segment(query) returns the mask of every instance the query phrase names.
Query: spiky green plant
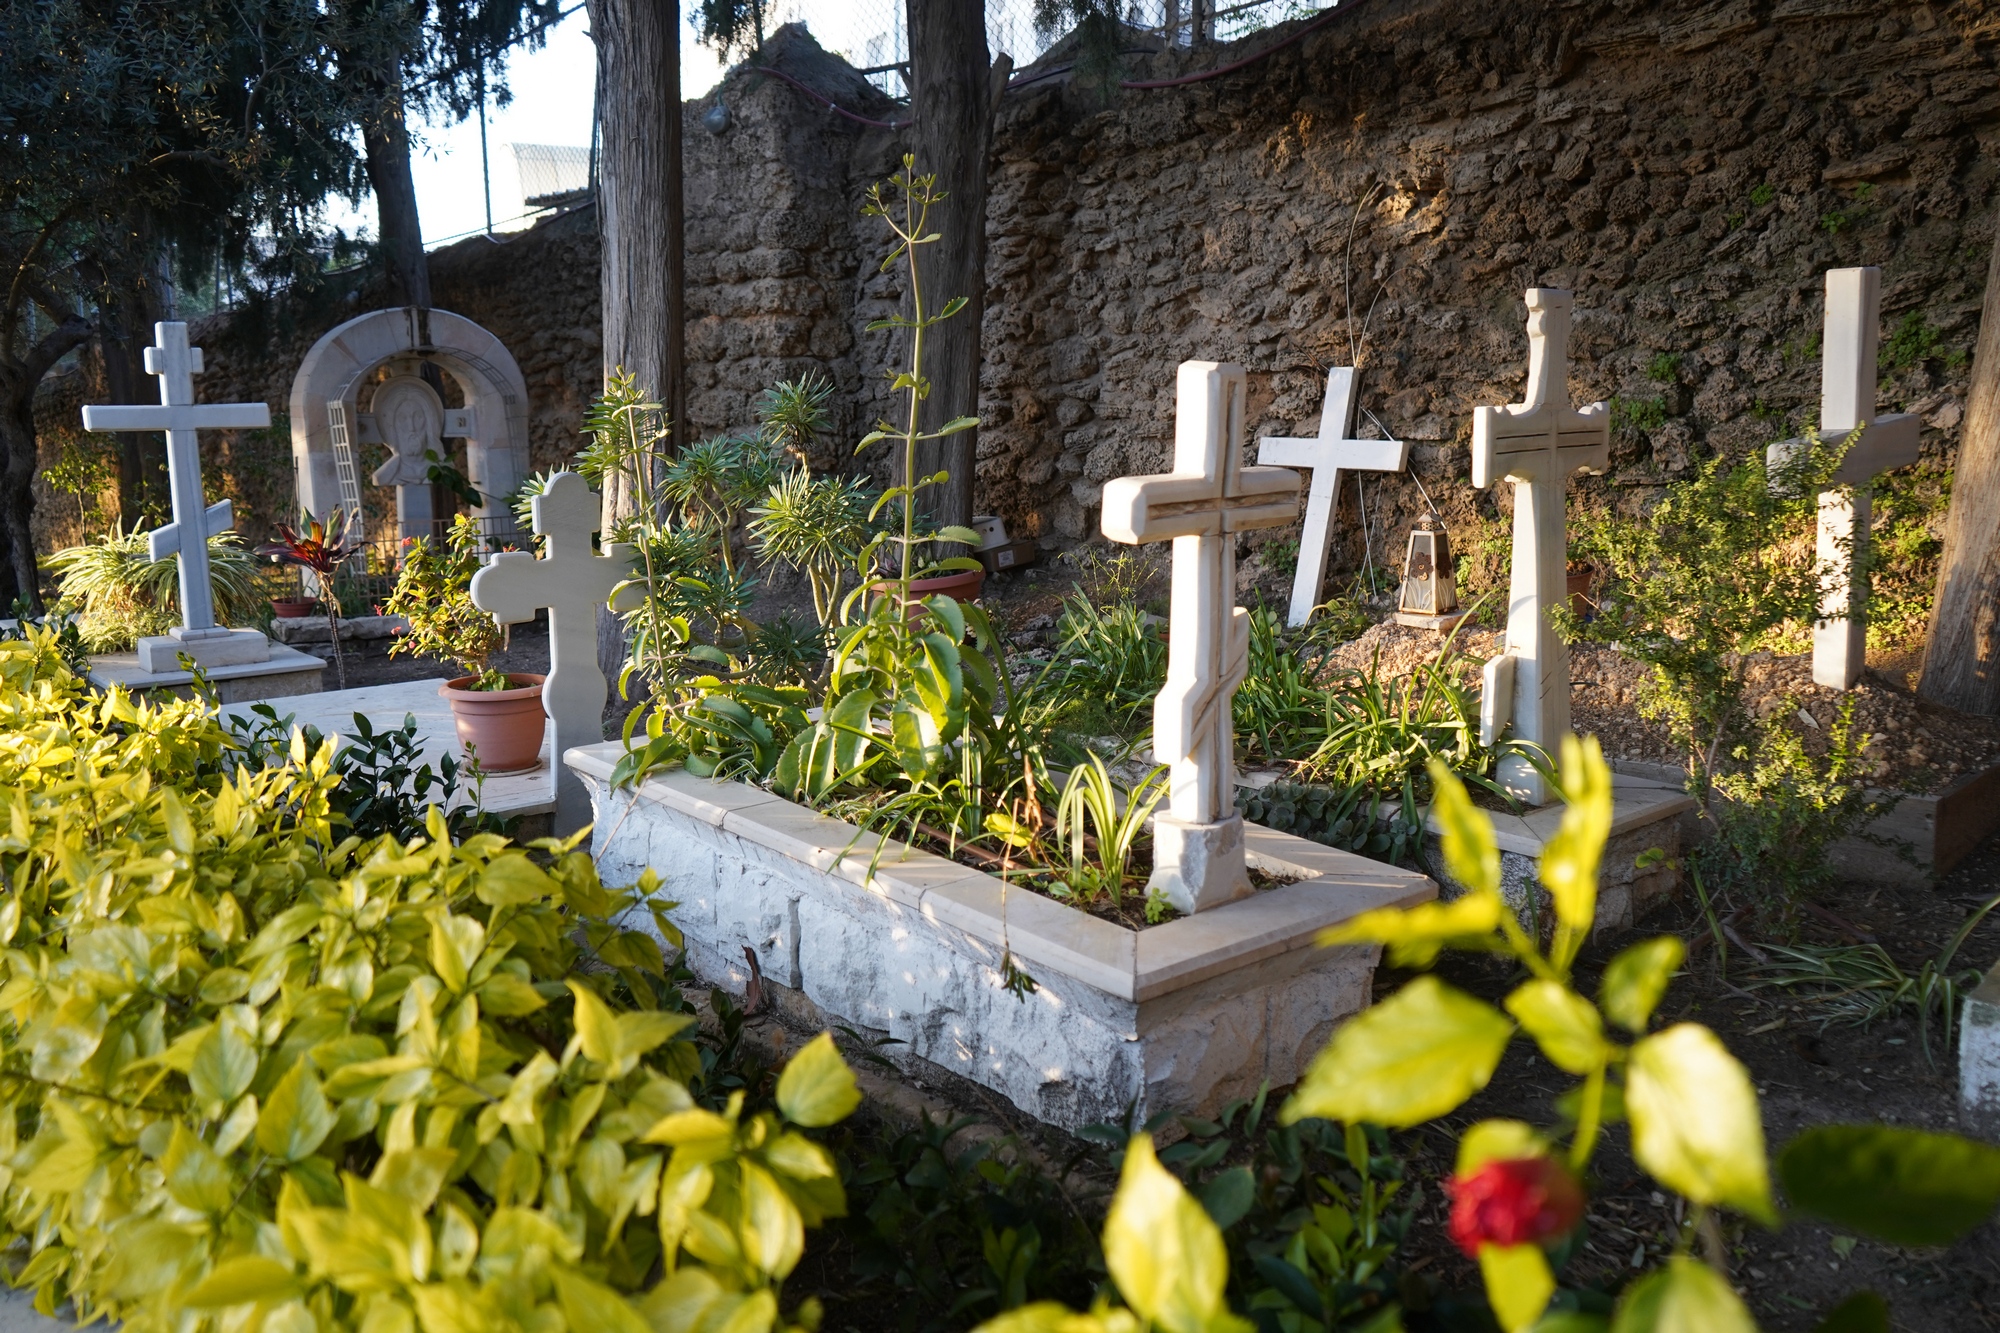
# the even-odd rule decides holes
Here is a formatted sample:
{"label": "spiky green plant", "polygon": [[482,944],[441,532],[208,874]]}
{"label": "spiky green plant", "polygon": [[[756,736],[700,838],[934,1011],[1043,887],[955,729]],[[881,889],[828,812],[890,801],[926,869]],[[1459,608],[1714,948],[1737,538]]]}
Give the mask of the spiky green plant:
{"label": "spiky green plant", "polygon": [[[177,560],[152,560],[147,549],[148,531],[140,524],[127,531],[116,525],[101,540],[59,550],[44,563],[58,577],[61,602],[79,613],[78,629],[87,652],[97,653],[129,651],[141,637],[162,634],[180,621]],[[260,600],[255,557],[233,532],[209,538],[211,584],[218,613],[226,623],[241,625],[257,620]]]}
{"label": "spiky green plant", "polygon": [[831,624],[838,612],[847,568],[852,566],[871,535],[868,513],[872,497],[866,485],[856,478],[814,477],[801,466],[770,487],[764,502],[752,509],[748,533],[760,556],[805,571],[811,587],[816,618],[822,627]]}

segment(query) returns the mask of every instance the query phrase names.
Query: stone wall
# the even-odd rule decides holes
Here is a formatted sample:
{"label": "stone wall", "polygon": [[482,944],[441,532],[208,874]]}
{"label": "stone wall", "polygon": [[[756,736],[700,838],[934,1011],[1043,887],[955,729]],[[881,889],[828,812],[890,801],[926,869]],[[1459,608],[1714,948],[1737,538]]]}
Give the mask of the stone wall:
{"label": "stone wall", "polygon": [[[1922,413],[1932,465],[1947,465],[1955,443],[1992,228],[1995,7],[1851,0],[1525,0],[1501,13],[1479,0],[1348,0],[1325,27],[1238,72],[1176,88],[1110,91],[1075,80],[1058,48],[1002,103],[993,170],[978,507],[1055,546],[1090,537],[1104,479],[1164,466],[1171,437],[1174,365],[1185,358],[1239,360],[1251,373],[1254,432],[1314,430],[1326,366],[1360,360],[1366,406],[1387,429],[1414,442],[1413,469],[1456,527],[1506,511],[1512,497],[1472,493],[1467,480],[1471,407],[1518,399],[1525,372],[1524,287],[1561,284],[1577,293],[1571,393],[1616,400],[1613,474],[1578,486],[1599,501],[1629,502],[1711,451],[1745,451],[1816,415],[1822,271],[1873,263],[1884,268],[1884,404]],[[900,301],[879,221],[859,214],[866,185],[894,168],[901,135],[857,122],[900,114],[847,66],[789,29],[768,48],[775,74],[741,68],[687,111],[690,438],[750,424],[756,394],[775,380],[822,369],[839,389],[821,466],[843,466],[851,442],[885,411],[893,335],[864,328]],[[432,255],[438,303],[494,328],[521,361],[531,389],[537,467],[566,455],[599,370],[593,217],[586,211],[498,244],[478,238]],[[277,406],[310,338],[372,299],[363,289],[334,309],[269,311],[212,333],[206,396],[262,395]],[[1222,51],[1127,58],[1126,78],[1161,79],[1211,68],[1282,40],[1293,24]],[[1393,478],[1368,498],[1377,537],[1415,515],[1416,486]],[[1345,567],[1361,557],[1351,485],[1342,500]],[[716,104],[728,111],[719,134],[702,125]]]}

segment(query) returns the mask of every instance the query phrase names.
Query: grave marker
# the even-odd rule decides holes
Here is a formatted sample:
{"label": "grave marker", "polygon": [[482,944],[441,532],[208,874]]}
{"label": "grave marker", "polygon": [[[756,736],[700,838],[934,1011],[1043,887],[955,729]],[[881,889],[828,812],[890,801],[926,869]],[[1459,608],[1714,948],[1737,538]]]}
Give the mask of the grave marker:
{"label": "grave marker", "polygon": [[1265,437],[1259,441],[1258,464],[1311,470],[1311,479],[1287,623],[1295,628],[1306,623],[1321,597],[1342,470],[1400,472],[1407,465],[1407,442],[1355,438],[1359,377],[1355,367],[1330,368],[1317,438]]}
{"label": "grave marker", "polygon": [[[1871,520],[1871,486],[1875,475],[1914,463],[1918,459],[1922,422],[1912,414],[1876,415],[1881,270],[1863,266],[1826,272],[1820,439],[1827,443],[1840,443],[1859,426],[1863,429],[1818,502],[1816,558],[1824,571],[1820,615],[1813,632],[1813,680],[1835,690],[1852,690],[1865,667],[1866,613],[1854,605],[1855,568],[1866,552]],[[1805,443],[1796,439],[1772,444],[1766,454],[1774,469]]]}
{"label": "grave marker", "polygon": [[1102,530],[1109,539],[1130,544],[1173,541],[1168,676],[1154,706],[1154,752],[1169,768],[1168,811],[1155,817],[1153,871],[1147,892],[1158,891],[1182,912],[1201,911],[1249,894],[1241,816],[1234,811],[1231,697],[1247,672],[1248,616],[1235,602],[1235,533],[1292,522],[1300,478],[1287,468],[1241,466],[1245,427],[1246,372],[1238,365],[1189,360],[1178,371],[1174,472],[1110,480],[1102,492]]}
{"label": "grave marker", "polygon": [[270,425],[269,407],[262,403],[195,405],[191,377],[204,371],[201,348],[189,346],[185,322],[167,321],[155,325],[156,345],[145,349],[145,371],[160,378],[160,405],[85,405],[82,413],[85,430],[115,432],[166,431],[172,521],[148,533],[149,557],[155,562],[173,555],[177,560],[182,623],[166,635],[140,639],[137,650],[142,670],[151,673],[174,672],[182,652],[204,668],[268,661],[268,641],[256,630],[233,630],[216,624],[207,539],[234,526],[231,500],[204,507],[198,435],[200,429],[259,428]]}
{"label": "grave marker", "polygon": [[[1577,411],[1569,405],[1567,345],[1574,297],[1566,290],[1537,287],[1526,292],[1530,357],[1524,402],[1474,410],[1473,484],[1483,489],[1503,478],[1513,481],[1515,500],[1509,611],[1504,652],[1484,665],[1481,742],[1492,745],[1509,728],[1516,739],[1534,743],[1553,755],[1570,726],[1569,653],[1546,613],[1566,599],[1566,478],[1577,470],[1600,472],[1608,466],[1609,410],[1603,401]],[[1500,760],[1497,777],[1507,791],[1533,806],[1545,804],[1552,796],[1544,779],[1524,758],[1511,755]]]}
{"label": "grave marker", "polygon": [[564,836],[590,821],[590,804],[581,781],[562,760],[567,749],[603,741],[602,714],[609,688],[598,663],[596,640],[597,612],[618,584],[632,576],[630,547],[606,542],[600,555],[590,541],[601,526],[601,500],[580,475],[560,471],[532,501],[532,530],[546,540],[547,555],[539,558],[528,552],[501,552],[474,575],[469,591],[474,603],[504,625],[530,620],[539,608],[548,607],[550,667],[543,689],[543,704],[556,729],[552,761],[556,784],[555,833]]}

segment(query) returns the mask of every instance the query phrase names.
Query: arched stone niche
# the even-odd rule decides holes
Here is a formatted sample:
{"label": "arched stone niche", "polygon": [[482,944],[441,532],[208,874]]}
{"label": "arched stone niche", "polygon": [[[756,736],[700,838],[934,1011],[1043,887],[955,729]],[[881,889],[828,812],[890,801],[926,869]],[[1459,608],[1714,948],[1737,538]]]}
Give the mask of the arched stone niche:
{"label": "arched stone niche", "polygon": [[[385,444],[393,450],[388,462],[369,471],[369,481],[397,487],[400,536],[429,536],[432,530],[431,492],[423,453],[426,446],[445,452],[443,437],[465,439],[468,479],[486,500],[475,512],[491,537],[519,536],[507,500],[529,473],[528,400],[524,379],[513,357],[493,334],[462,315],[409,307],[374,311],[341,324],[321,337],[304,358],[289,395],[295,473],[301,506],[320,518],[342,502],[335,462],[329,403],[339,403],[347,422],[358,472],[363,466],[360,444]],[[428,361],[461,391],[464,407],[451,410],[419,373]]]}

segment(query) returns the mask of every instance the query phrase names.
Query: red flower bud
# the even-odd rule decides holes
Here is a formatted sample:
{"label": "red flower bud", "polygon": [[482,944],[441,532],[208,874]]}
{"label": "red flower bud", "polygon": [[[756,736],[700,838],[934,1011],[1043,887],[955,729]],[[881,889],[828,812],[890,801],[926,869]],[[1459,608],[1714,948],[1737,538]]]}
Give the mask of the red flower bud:
{"label": "red flower bud", "polygon": [[1558,1161],[1545,1157],[1490,1161],[1471,1173],[1453,1177],[1446,1186],[1452,1202],[1449,1230],[1452,1239],[1468,1257],[1476,1258],[1481,1244],[1505,1246],[1541,1242],[1564,1235],[1580,1221],[1585,1201],[1578,1183]]}

